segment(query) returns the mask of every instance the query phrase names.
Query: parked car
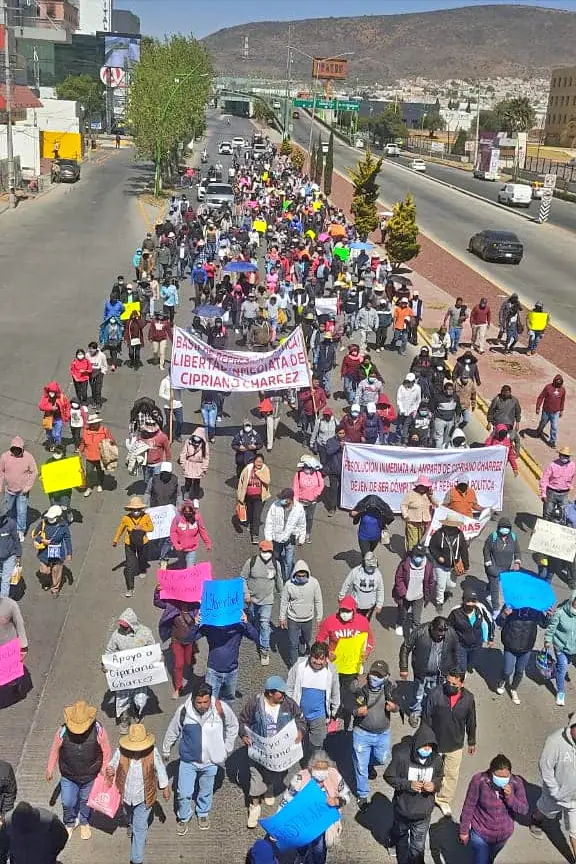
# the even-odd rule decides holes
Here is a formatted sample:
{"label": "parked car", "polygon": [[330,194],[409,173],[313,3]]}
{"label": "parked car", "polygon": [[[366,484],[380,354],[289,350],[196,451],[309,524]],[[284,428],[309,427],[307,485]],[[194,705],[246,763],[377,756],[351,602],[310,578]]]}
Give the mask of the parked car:
{"label": "parked car", "polygon": [[523,256],[523,245],[517,236],[513,232],[494,230],[484,230],[473,235],[470,239],[468,245],[468,251],[479,256],[482,260],[496,262],[500,261],[508,263],[519,264]]}
{"label": "parked car", "polygon": [[508,206],[529,207],[532,199],[532,191],[531,186],[525,184],[513,183],[507,183],[498,190],[498,202]]}
{"label": "parked car", "polygon": [[221,155],[232,155],[233,151],[233,147],[231,142],[227,141],[223,141],[219,144],[218,153]]}
{"label": "parked car", "polygon": [[397,144],[393,143],[387,143],[384,148],[384,155],[388,157],[396,157],[400,156],[400,149]]}
{"label": "parked car", "polygon": [[487,170],[479,168],[475,168],[473,172],[474,178],[487,181],[494,181],[498,180],[499,176],[498,172],[491,172]]}
{"label": "parked car", "polygon": [[232,209],[235,202],[234,190],[231,185],[224,183],[209,183],[206,190],[203,202],[207,207],[220,208],[226,206]]}
{"label": "parked car", "polygon": [[420,172],[426,172],[426,164],[423,160],[419,159],[415,159],[410,162],[410,167],[413,171]]}
{"label": "parked car", "polygon": [[59,173],[59,178],[60,182],[76,183],[80,177],[80,165],[76,160],[70,159],[58,159]]}
{"label": "parked car", "polygon": [[234,148],[238,147],[243,148],[247,145],[244,138],[240,136],[239,136],[232,138],[232,144]]}

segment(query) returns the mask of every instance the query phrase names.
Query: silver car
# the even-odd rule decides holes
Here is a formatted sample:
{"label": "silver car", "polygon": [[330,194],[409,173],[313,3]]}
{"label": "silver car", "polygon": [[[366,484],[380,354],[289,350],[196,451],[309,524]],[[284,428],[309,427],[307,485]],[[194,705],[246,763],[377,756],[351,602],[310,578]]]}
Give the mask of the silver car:
{"label": "silver car", "polygon": [[213,208],[220,209],[227,206],[232,211],[235,202],[234,189],[230,184],[212,182],[207,187],[203,202],[206,209]]}

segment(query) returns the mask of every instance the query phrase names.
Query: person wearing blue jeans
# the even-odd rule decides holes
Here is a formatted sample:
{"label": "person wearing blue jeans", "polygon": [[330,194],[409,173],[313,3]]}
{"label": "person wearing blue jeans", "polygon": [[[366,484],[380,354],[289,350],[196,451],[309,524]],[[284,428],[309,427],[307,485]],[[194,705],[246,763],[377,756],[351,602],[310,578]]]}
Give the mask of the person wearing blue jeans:
{"label": "person wearing blue jeans", "polygon": [[57,445],[61,444],[62,439],[63,421],[59,418],[54,418],[51,429],[47,429],[47,443],[50,449]]}
{"label": "person wearing blue jeans", "polygon": [[133,723],[130,727],[128,734],[120,736],[119,747],[114,753],[106,770],[106,775],[109,780],[114,782],[121,796],[124,817],[128,825],[131,836],[130,864],[143,864],[150,815],[156,802],[156,785],[162,790],[164,800],[168,801],[170,797],[169,781],[165,766],[158,750],[155,746],[155,736],[147,731],[142,723]]}
{"label": "person wearing blue jeans", "polygon": [[273,606],[269,604],[251,604],[249,611],[249,619],[259,633],[259,645],[261,654],[261,658],[268,656],[270,648],[271,619]]}
{"label": "person wearing blue jeans", "polygon": [[453,354],[457,353],[464,323],[468,317],[467,307],[464,305],[462,297],[457,297],[453,306],[449,307],[445,315],[443,322],[443,326],[448,328],[448,333],[450,340],[450,352]]}
{"label": "person wearing blue jeans", "polygon": [[8,597],[10,590],[10,580],[18,561],[22,554],[22,547],[20,537],[15,520],[9,515],[9,511],[4,502],[4,507],[0,514],[0,597]]}
{"label": "person wearing blue jeans", "polygon": [[549,446],[554,446],[557,440],[559,421],[561,414],[558,410],[553,412],[542,410],[540,420],[537,429],[537,434],[539,437],[543,436],[546,426],[550,423]]}
{"label": "person wearing blue jeans", "polygon": [[296,544],[294,539],[286,542],[273,541],[273,556],[275,561],[279,564],[284,582],[288,580],[292,574],[294,566]]}
{"label": "person wearing blue jeans", "polygon": [[393,699],[393,695],[388,664],[384,661],[375,661],[370,667],[367,677],[358,679],[352,682],[349,689],[354,698],[354,706],[353,748],[352,757],[356,782],[356,793],[359,808],[364,809],[368,806],[369,788],[369,779],[375,779],[376,775],[374,765],[384,765],[390,754],[390,714],[399,709]]}
{"label": "person wearing blue jeans", "polygon": [[61,777],[60,784],[61,801],[63,810],[63,821],[66,826],[72,828],[78,823],[81,827],[88,825],[91,812],[87,802],[94,782],[93,779],[83,784],[79,784],[65,777]]}
{"label": "person wearing blue jeans", "polygon": [[263,666],[269,665],[271,622],[272,611],[276,593],[281,593],[283,586],[283,582],[280,567],[273,559],[273,546],[271,541],[263,540],[259,544],[258,554],[248,559],[243,566],[240,574],[245,583],[244,597],[248,610],[248,618],[259,634],[260,661]]}
{"label": "person wearing blue jeans", "polygon": [[152,482],[154,476],[160,473],[161,463],[150,465],[143,465],[143,476],[145,483],[145,492],[148,496],[150,493]]}
{"label": "person wearing blue jeans", "polygon": [[216,697],[229,702],[233,701],[236,697],[238,674],[238,667],[229,671],[216,671],[210,668],[206,668],[205,678],[205,682],[210,685]]}
{"label": "person wearing blue jeans", "polygon": [[218,403],[214,400],[209,400],[201,402],[201,412],[204,425],[206,429],[209,442],[211,443],[215,437],[218,412]]}
{"label": "person wearing blue jeans", "polygon": [[199,828],[205,830],[209,828],[209,814],[212,807],[214,784],[219,766],[223,766],[227,758],[233,750],[239,727],[238,721],[231,708],[213,696],[212,687],[207,683],[200,683],[182,706],[177,709],[166,732],[162,747],[164,762],[169,760],[172,746],[178,741],[180,759],[177,784],[177,832],[181,837],[188,833],[188,825],[192,818],[192,804],[196,789],[195,808]]}
{"label": "person wearing blue jeans", "polygon": [[208,654],[205,680],[212,688],[213,694],[216,699],[222,698],[229,702],[234,700],[236,696],[240,646],[243,638],[248,638],[258,646],[259,640],[259,634],[255,627],[248,621],[247,615],[243,611],[241,623],[221,626],[206,625],[198,623],[193,624],[189,631],[188,641],[194,642],[205,636],[208,643]]}
{"label": "person wearing blue jeans", "polygon": [[570,598],[561,603],[553,613],[547,626],[544,638],[544,644],[547,649],[553,648],[556,656],[556,664],[555,679],[557,692],[556,699],[556,705],[562,708],[565,704],[565,683],[568,666],[576,652],[576,628],[575,624],[576,612],[576,590],[572,590]]}
{"label": "person wearing blue jeans", "polygon": [[17,529],[20,535],[24,535],[27,527],[27,517],[29,498],[28,492],[11,492],[6,489],[4,499],[4,505],[8,513],[12,513],[15,506],[16,522]]}

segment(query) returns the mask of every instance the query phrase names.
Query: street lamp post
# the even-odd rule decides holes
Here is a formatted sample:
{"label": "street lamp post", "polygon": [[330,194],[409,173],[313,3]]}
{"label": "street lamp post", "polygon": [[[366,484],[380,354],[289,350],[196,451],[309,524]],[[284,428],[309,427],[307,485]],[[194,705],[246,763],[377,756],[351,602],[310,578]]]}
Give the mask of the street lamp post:
{"label": "street lamp post", "polygon": [[[162,112],[158,126],[158,131],[156,140],[155,165],[155,189],[154,193],[155,197],[159,197],[161,184],[161,136],[165,119],[172,104],[181,87],[197,73],[200,63],[185,75],[174,79],[175,85],[172,89]],[[208,77],[210,73],[203,73],[200,78]]]}

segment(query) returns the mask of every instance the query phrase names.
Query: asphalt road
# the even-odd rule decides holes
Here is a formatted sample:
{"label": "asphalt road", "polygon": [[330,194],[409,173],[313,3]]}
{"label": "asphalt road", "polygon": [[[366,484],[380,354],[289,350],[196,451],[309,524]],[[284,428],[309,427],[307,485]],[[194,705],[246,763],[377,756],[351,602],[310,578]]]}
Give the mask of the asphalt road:
{"label": "asphalt road", "polygon": [[[555,323],[576,338],[576,308],[573,302],[573,276],[576,266],[576,253],[572,234],[552,225],[539,225],[517,214],[448,188],[417,173],[391,159],[386,159],[379,176],[382,205],[389,206],[410,192],[415,196],[418,223],[423,233],[477,270],[508,293],[517,292],[524,303],[531,306],[538,298],[544,302]],[[485,229],[514,231],[524,244],[524,258],[519,266],[483,262],[466,251],[469,239],[475,233]],[[347,169],[356,164],[362,153],[335,139],[334,168],[347,177]],[[304,147],[308,146],[310,126],[309,120],[302,119],[294,121],[293,139]],[[554,200],[552,207],[565,203]],[[322,126],[322,133],[325,138],[327,130]]]}
{"label": "asphalt road", "polygon": [[[96,336],[104,298],[115,275],[130,273],[130,259],[145,230],[134,196],[135,188],[150,176],[147,167],[132,162],[129,150],[114,156],[69,193],[47,198],[34,209],[2,217],[4,314],[0,320],[0,358],[3,380],[0,445],[4,450],[15,431],[23,434],[38,460],[43,459],[36,404],[42,383],[54,375],[65,385],[73,350]],[[28,590],[22,606],[31,642],[29,662],[34,688],[24,702],[1,710],[2,754],[17,766],[21,797],[47,806],[55,787],[42,779],[53,733],[62,720],[62,708],[80,697],[105,708],[100,656],[114,620],[124,607],[121,552],[109,546],[128,488],[142,489],[126,475],[121,457],[117,490],[83,499],[75,494],[73,501],[83,521],[74,527],[73,585],[66,587],[57,601],[41,592],[34,578],[34,557],[27,540],[24,561]],[[465,756],[455,809],[457,814],[470,774],[485,767],[496,752],[506,751],[517,770],[532,784],[538,782],[537,759],[544,736],[564,722],[568,711],[555,710],[552,695],[528,678],[521,687],[522,709],[489,691],[484,679],[498,676],[499,651],[485,649],[478,672],[468,682],[478,701],[479,751],[473,759]],[[146,861],[151,863],[193,859],[201,864],[240,861],[256,835],[245,830],[244,796],[239,785],[247,775],[242,747],[230,758],[222,785],[216,793],[211,831],[199,833],[194,825],[186,838],[177,838],[171,802],[150,830]],[[214,545],[211,560],[217,577],[233,577],[254,550],[245,539],[236,537],[230,523],[235,501],[231,436],[257,403],[247,396],[227,400],[223,425],[219,426],[201,506]],[[346,513],[329,520],[322,506],[317,511],[312,544],[299,550],[321,582],[327,614],[335,608],[337,591],[349,568],[359,562],[355,532]],[[372,783],[374,799],[367,813],[359,817],[353,803],[346,809],[344,843],[330,860],[342,864],[360,853],[366,864],[379,864],[387,858],[381,844],[390,824],[389,790],[380,778]],[[105,381],[103,418],[122,442],[130,407],[136,395],[156,395],[162,372],[146,363],[138,374],[123,368]],[[385,608],[375,627],[375,657],[387,659],[396,675],[399,640],[393,633],[394,607],[389,593],[402,544],[402,526],[393,526],[392,552],[377,550],[387,588]],[[75,835],[61,857],[63,864],[100,864],[105,860],[128,861],[128,842],[123,831],[94,831],[92,842],[84,843]],[[274,493],[291,482],[302,447],[295,439],[293,418],[284,417],[273,452],[268,455]],[[277,647],[268,670],[261,669],[252,645],[242,647],[239,689],[244,696],[258,691],[267,673],[285,674],[283,634],[277,634]],[[564,859],[547,841],[535,845],[525,828],[519,828],[499,859],[503,864],[557,862]],[[528,547],[527,524],[539,505],[530,489],[508,476],[504,510],[515,517],[522,548]],[[459,864],[467,859],[456,841],[456,825],[435,820],[430,834],[435,861]],[[157,701],[145,721],[160,739],[177,704],[170,699],[171,688],[167,684],[156,687]],[[142,620],[156,631],[158,616],[152,605],[153,569],[130,601]],[[389,393],[394,394],[408,363],[387,352],[376,356]],[[212,144],[231,134],[249,135],[249,123],[233,120],[231,130],[218,118],[208,127]],[[184,409],[188,432],[199,420],[199,394],[186,394]],[[330,743],[349,778],[349,744],[337,738]],[[472,584],[481,584],[481,545],[477,540],[472,546]],[[186,286],[182,286],[177,324],[189,324],[191,311]],[[396,717],[393,724],[394,743],[409,731]],[[113,722],[104,711],[101,716],[115,745],[118,737]],[[36,488],[32,495],[32,506],[42,510],[46,500]],[[470,438],[482,441],[483,430],[475,425]],[[203,645],[197,668],[202,672],[206,654]],[[22,238],[34,238],[23,255]],[[567,595],[563,586],[556,586],[560,597]]]}

